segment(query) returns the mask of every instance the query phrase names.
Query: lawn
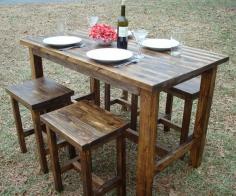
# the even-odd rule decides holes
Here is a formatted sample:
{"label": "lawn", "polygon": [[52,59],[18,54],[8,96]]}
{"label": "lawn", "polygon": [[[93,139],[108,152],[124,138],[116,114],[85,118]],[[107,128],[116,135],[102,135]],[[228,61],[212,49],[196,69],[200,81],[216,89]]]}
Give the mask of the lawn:
{"label": "lawn", "polygon": [[[188,156],[182,161],[177,161],[163,172],[156,175],[153,190],[153,195],[236,195],[236,89],[236,0],[155,0],[145,1],[141,0],[131,1],[127,0],[127,17],[130,22],[130,29],[142,27],[148,30],[151,37],[170,35],[173,30],[178,29],[183,30],[182,41],[187,45],[229,55],[230,59],[229,63],[219,66],[211,114],[208,129],[207,140],[202,165],[197,169],[188,166]],[[9,99],[4,89],[7,85],[20,82],[29,79],[31,75],[27,50],[19,45],[19,39],[27,35],[38,35],[51,34],[55,32],[58,19],[67,21],[67,31],[76,33],[81,27],[87,28],[87,17],[93,15],[99,16],[101,21],[116,26],[116,19],[120,12],[119,1],[111,0],[84,0],[79,3],[30,5],[0,6],[0,98],[0,195],[57,195],[53,187],[52,172],[46,175],[40,174],[35,151],[34,136],[27,138],[28,153],[24,154],[20,153]],[[81,94],[88,92],[89,87],[88,78],[84,76],[47,61],[44,61],[45,72],[47,76],[73,89]],[[114,172],[115,151],[114,144],[111,143],[93,153],[93,168],[95,172],[105,178],[111,176]],[[128,170],[127,177],[127,195],[135,195],[135,162],[137,155],[137,146],[127,141],[127,166]],[[82,195],[82,187],[79,174],[72,171],[63,176],[65,190],[60,195]],[[158,140],[168,146],[176,145],[179,135],[173,131],[164,134],[161,129],[158,134]],[[175,99],[174,120],[180,123],[183,107],[182,100]],[[31,126],[29,112],[22,107],[22,115],[26,127]],[[112,107],[112,112],[121,114],[125,119],[129,117],[129,112],[120,112],[120,107]],[[112,95],[117,97],[121,91],[113,88]],[[161,108],[164,108],[165,95],[162,95]],[[64,161],[65,157],[62,150],[61,156]],[[108,195],[115,195],[114,192]]]}

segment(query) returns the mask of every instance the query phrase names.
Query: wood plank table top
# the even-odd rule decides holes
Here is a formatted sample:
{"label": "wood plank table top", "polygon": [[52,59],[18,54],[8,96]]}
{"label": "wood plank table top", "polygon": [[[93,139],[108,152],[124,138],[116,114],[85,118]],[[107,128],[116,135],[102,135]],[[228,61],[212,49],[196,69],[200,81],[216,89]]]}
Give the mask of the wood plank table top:
{"label": "wood plank table top", "polygon": [[[226,56],[203,50],[185,46],[183,47],[183,51],[181,57],[174,57],[167,53],[159,52],[147,49],[143,49],[145,56],[139,63],[117,68],[115,68],[111,65],[104,65],[89,59],[86,55],[86,52],[90,50],[98,47],[94,41],[88,38],[87,33],[81,32],[77,36],[81,37],[86,45],[85,47],[62,51],[48,47],[42,41],[44,37],[35,37],[29,36],[21,40],[20,43],[34,50],[35,54],[56,62],[65,63],[64,66],[68,67],[74,70],[82,72],[97,79],[107,82],[112,80],[117,87],[127,87],[129,91],[138,94],[140,88],[150,91],[156,90],[162,88],[169,87],[182,82],[199,75],[204,71],[227,61],[228,57]],[[128,49],[135,52],[137,51],[137,46],[133,41],[129,41],[129,45]],[[115,47],[115,43],[114,45],[111,47]]]}

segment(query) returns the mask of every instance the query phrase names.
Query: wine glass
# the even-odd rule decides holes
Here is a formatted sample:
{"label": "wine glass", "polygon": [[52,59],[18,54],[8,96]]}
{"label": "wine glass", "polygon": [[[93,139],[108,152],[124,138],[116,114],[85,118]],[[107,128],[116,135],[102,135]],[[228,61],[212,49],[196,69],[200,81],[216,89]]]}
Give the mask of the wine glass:
{"label": "wine glass", "polygon": [[90,16],[92,17],[88,17],[88,23],[90,28],[94,26],[95,24],[96,26],[97,21],[98,23],[99,17],[97,16]]}
{"label": "wine glass", "polygon": [[148,33],[149,32],[144,29],[136,29],[138,30],[133,30],[132,33],[133,36],[138,45],[138,55],[136,55],[136,58],[140,59],[144,58],[144,55],[142,54],[141,45],[142,43],[145,39],[148,34]]}
{"label": "wine glass", "polygon": [[173,56],[180,57],[182,53],[182,48],[184,43],[183,38],[183,31],[180,29],[174,29],[176,30],[172,31],[170,39],[174,41],[178,41],[179,43],[180,44],[176,47],[171,48],[171,56]]}
{"label": "wine glass", "polygon": [[56,31],[58,32],[55,32],[59,35],[65,35],[67,31],[67,24],[66,19],[59,19],[56,23]]}

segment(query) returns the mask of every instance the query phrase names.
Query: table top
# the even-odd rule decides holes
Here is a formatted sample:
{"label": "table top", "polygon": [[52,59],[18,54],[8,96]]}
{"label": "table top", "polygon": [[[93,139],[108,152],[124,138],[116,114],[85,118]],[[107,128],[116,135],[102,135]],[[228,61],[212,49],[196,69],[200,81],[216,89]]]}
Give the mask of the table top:
{"label": "table top", "polygon": [[[89,59],[86,55],[86,51],[100,47],[93,40],[89,39],[87,33],[82,31],[76,35],[81,37],[86,45],[85,47],[62,51],[48,47],[41,41],[45,38],[41,36],[29,36],[20,40],[21,44],[30,48],[35,52],[33,54],[46,58],[80,72],[106,82],[113,80],[118,86],[133,86],[135,89],[124,89],[136,92],[136,89],[143,89],[151,91],[158,90],[165,88],[170,87],[202,74],[205,71],[225,62],[229,59],[227,56],[222,55],[212,52],[186,46],[183,46],[181,58],[172,56],[167,52],[159,52],[143,48],[143,53],[145,54],[145,58],[138,63],[116,68],[111,65],[104,65]],[[130,39],[128,49],[137,53],[137,45]],[[116,43],[111,47],[116,47]]]}

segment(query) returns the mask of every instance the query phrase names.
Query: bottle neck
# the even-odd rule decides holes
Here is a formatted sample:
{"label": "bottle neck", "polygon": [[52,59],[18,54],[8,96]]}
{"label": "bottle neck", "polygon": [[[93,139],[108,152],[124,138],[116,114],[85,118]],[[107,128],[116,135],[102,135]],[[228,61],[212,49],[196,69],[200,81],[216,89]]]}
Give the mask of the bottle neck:
{"label": "bottle neck", "polygon": [[125,5],[121,5],[121,16],[124,16],[125,18]]}

